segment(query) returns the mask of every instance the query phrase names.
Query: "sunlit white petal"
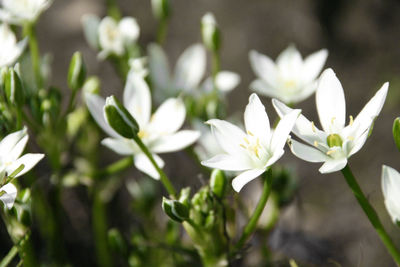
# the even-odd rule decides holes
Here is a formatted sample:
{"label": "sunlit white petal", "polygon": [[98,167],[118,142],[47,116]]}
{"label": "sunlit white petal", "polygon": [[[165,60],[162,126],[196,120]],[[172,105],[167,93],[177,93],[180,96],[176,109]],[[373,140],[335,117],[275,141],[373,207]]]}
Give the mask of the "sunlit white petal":
{"label": "sunlit white petal", "polygon": [[385,201],[385,205],[394,223],[398,223],[400,220],[400,174],[394,169],[388,166],[383,165],[382,169],[382,173],[381,184],[384,197]]}
{"label": "sunlit white petal", "polygon": [[338,159],[329,159],[323,164],[319,170],[322,173],[330,173],[338,171],[342,169],[346,166],[347,162],[347,158],[340,158]]}
{"label": "sunlit white petal", "polygon": [[30,153],[26,154],[14,161],[9,165],[5,167],[5,172],[6,170],[7,174],[11,174],[12,173],[22,165],[24,165],[24,168],[14,177],[18,177],[24,174],[33,168],[44,156],[44,154],[35,154]]}
{"label": "sunlit white petal", "polygon": [[0,196],[0,200],[5,204],[8,209],[11,209],[15,201],[17,194],[17,189],[12,183],[8,183],[0,188],[0,192],[5,192],[4,194]]}
{"label": "sunlit white petal", "polygon": [[[160,178],[159,174],[146,155],[142,154],[136,154],[134,157],[134,163],[136,167],[136,168],[145,173],[154,179],[158,180]],[[160,157],[153,153],[153,157],[159,167],[162,168],[164,167],[164,162]]]}
{"label": "sunlit white petal", "polygon": [[151,144],[151,150],[156,153],[164,153],[178,151],[183,149],[187,147],[197,141],[200,136],[200,132],[191,130],[183,130],[177,132],[173,134],[162,136],[153,142]]}
{"label": "sunlit white petal", "polygon": [[239,175],[235,177],[232,181],[232,186],[235,191],[238,192],[248,183],[259,176],[264,172],[265,172],[265,169],[250,169],[252,170],[245,171],[243,172]]}
{"label": "sunlit white petal", "polygon": [[150,122],[149,127],[151,130],[161,134],[168,134],[176,132],[180,128],[181,128],[184,122],[186,114],[186,110],[183,102],[181,98],[171,98],[162,103],[161,105],[152,116]]}
{"label": "sunlit white petal", "polygon": [[269,139],[270,135],[270,126],[269,119],[264,106],[261,102],[257,95],[254,92],[249,98],[249,102],[245,110],[244,115],[244,119],[246,130],[247,131],[263,139]]}

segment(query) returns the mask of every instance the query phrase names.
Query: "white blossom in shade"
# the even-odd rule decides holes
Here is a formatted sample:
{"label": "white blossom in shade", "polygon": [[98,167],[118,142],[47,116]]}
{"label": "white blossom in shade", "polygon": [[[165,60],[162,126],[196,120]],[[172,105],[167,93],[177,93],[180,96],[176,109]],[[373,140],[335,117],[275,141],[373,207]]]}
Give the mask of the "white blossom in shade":
{"label": "white blossom in shade", "polygon": [[384,197],[384,202],[387,210],[391,217],[393,222],[396,224],[400,222],[400,173],[394,169],[388,166],[383,165],[382,170],[381,184]]}
{"label": "white blossom in shade", "polygon": [[[164,167],[164,161],[156,154],[178,151],[194,143],[200,136],[199,132],[191,130],[179,130],[182,126],[185,120],[186,112],[183,101],[179,98],[170,98],[163,102],[153,114],[151,114],[151,97],[149,88],[145,81],[143,76],[133,71],[130,71],[123,94],[123,103],[125,107],[138,122],[140,130],[138,134],[144,144],[148,147],[157,163],[160,167]],[[87,105],[91,114],[99,125],[110,137],[103,139],[102,144],[119,154],[124,155],[134,155],[134,163],[137,168],[151,177],[155,179],[159,179],[159,174],[145,155],[136,144],[133,140],[124,138],[114,131],[107,123],[103,113],[103,108],[105,104],[105,100],[100,96],[92,94],[87,94],[86,99]]]}
{"label": "white blossom in shade", "polygon": [[0,20],[4,21],[11,24],[16,24],[21,25],[28,22],[30,23],[35,22],[42,12],[46,10],[51,5],[52,1],[50,0],[2,0],[1,2],[0,15]]}
{"label": "white blossom in shade", "polygon": [[269,57],[252,50],[249,55],[251,66],[257,77],[250,85],[251,89],[261,94],[269,97],[276,98],[287,104],[297,103],[309,97],[316,89],[317,84],[316,80],[324,65],[328,55],[328,51],[323,49],[310,55],[303,60],[301,55],[294,46],[290,46],[278,56],[275,63]]}
{"label": "white blossom in shade", "polygon": [[[21,155],[28,141],[28,137],[26,129],[24,129],[10,134],[0,141],[0,177],[4,180],[7,176],[11,175],[15,171],[22,166],[24,167],[13,177],[15,178],[20,176],[24,174],[34,167],[44,156],[44,154],[37,154],[29,153],[22,156]],[[10,183],[6,183],[1,185],[0,192],[4,191],[0,197],[0,200],[9,208],[11,208],[14,202],[16,195],[17,191],[14,185]]]}
{"label": "white blossom in shade", "polygon": [[[238,86],[241,80],[241,78],[239,74],[229,71],[222,71],[218,72],[215,78],[215,85],[218,90],[222,93],[228,93]],[[200,88],[202,92],[210,92],[212,91],[214,87],[212,77],[208,77],[202,84]]]}
{"label": "white blossom in shade", "polygon": [[263,173],[284,154],[283,148],[291,130],[301,110],[294,110],[282,118],[278,124],[275,130],[271,130],[268,116],[263,105],[256,94],[253,93],[250,98],[244,114],[245,132],[238,127],[224,120],[213,119],[206,122],[211,126],[211,130],[218,143],[224,152],[202,162],[203,166],[229,171],[236,171],[241,172],[238,176],[233,179],[232,184],[234,190],[239,192],[243,186]]}
{"label": "white blossom in shade", "polygon": [[98,30],[100,22],[101,22],[100,18],[96,15],[92,14],[86,14],[82,16],[81,21],[83,28],[83,30],[84,36],[87,42],[92,49],[98,50],[100,45],[99,42],[98,38],[99,38],[98,34]]}
{"label": "white blossom in shade", "polygon": [[[108,55],[113,54],[120,56],[126,52],[126,48],[135,43],[139,37],[140,33],[140,29],[138,24],[134,18],[130,17],[126,17],[122,18],[119,22],[110,17],[104,17],[100,22],[98,26],[98,36],[99,44],[101,51],[99,54],[99,58],[103,59],[107,57]],[[94,19],[90,19],[87,23],[95,23]],[[94,39],[94,36],[87,35],[92,39]]]}
{"label": "white blossom in shade", "polygon": [[16,36],[7,24],[3,23],[4,24],[0,24],[0,67],[3,67],[11,65],[16,62],[16,61],[25,49],[27,42],[26,38],[19,42],[17,42]]}
{"label": "white blossom in shade", "polygon": [[171,74],[170,68],[167,57],[160,45],[152,44],[148,46],[150,78],[156,91],[166,96],[176,95],[178,93],[182,91],[188,92],[198,88],[205,72],[206,64],[206,51],[202,44],[195,44],[187,47],[177,60],[173,74]]}
{"label": "white blossom in shade", "polygon": [[[325,162],[319,170],[322,173],[329,173],[341,170],[347,165],[347,159],[360,150],[366,141],[375,119],[382,109],[388,90],[388,83],[384,84],[360,112],[354,120],[352,116],[349,116],[349,124],[345,127],[346,111],[344,93],[341,84],[332,69],[326,69],[321,76],[316,93],[316,102],[317,110],[321,124],[323,130],[318,129],[313,122],[300,115],[292,131],[295,135],[307,144],[304,144],[292,139],[290,145],[292,152],[298,157],[306,161],[313,162]],[[293,110],[284,104],[274,99],[273,104],[281,118]]]}

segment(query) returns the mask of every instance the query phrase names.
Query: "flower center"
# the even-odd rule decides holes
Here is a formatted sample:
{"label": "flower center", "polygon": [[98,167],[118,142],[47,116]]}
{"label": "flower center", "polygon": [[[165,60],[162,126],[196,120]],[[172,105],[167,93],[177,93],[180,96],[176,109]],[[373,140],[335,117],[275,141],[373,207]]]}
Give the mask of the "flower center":
{"label": "flower center", "polygon": [[295,87],[296,85],[296,81],[292,79],[291,79],[284,81],[284,85],[286,88],[290,88],[290,89]]}
{"label": "flower center", "polygon": [[261,143],[259,137],[254,136],[250,131],[247,131],[247,136],[243,138],[244,142],[239,145],[243,148],[249,153],[250,157],[254,159],[256,162],[260,162],[262,164],[261,165],[269,158],[269,154],[265,148]]}
{"label": "flower center", "polygon": [[148,132],[144,130],[140,130],[137,135],[138,135],[139,138],[142,139],[149,136],[149,133]]}
{"label": "flower center", "polygon": [[342,139],[341,138],[338,134],[330,134],[327,138],[327,143],[329,147],[341,147],[343,143]]}

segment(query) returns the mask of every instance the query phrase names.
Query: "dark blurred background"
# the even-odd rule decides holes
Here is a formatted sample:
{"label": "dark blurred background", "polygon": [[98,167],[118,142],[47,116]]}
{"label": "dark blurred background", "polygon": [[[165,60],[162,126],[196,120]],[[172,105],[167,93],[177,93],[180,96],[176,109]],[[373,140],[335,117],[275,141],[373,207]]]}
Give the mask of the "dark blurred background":
{"label": "dark blurred background", "polygon": [[[395,148],[391,133],[392,122],[400,113],[400,1],[394,0],[335,0],[172,0],[173,12],[165,47],[172,64],[180,53],[189,45],[201,41],[200,30],[200,18],[206,11],[214,12],[223,34],[222,69],[234,71],[241,75],[243,81],[229,96],[229,113],[242,112],[250,94],[248,86],[255,77],[248,60],[248,51],[254,49],[275,59],[280,52],[290,44],[295,44],[303,56],[322,48],[330,50],[326,66],[334,69],[343,86],[347,103],[347,114],[355,116],[386,80],[390,82],[389,93],[384,109],[376,121],[373,133],[361,151],[350,159],[350,164],[356,177],[396,243],[400,246],[400,230],[392,224],[384,206],[380,183],[381,165],[385,164],[400,170],[400,153]],[[278,227],[269,241],[276,252],[301,260],[314,262],[317,266],[369,266],[394,266],[393,262],[351,193],[340,173],[323,175],[318,172],[319,165],[300,161],[288,151],[281,160],[296,171],[300,187],[295,201],[282,211]],[[39,40],[42,52],[53,54],[53,83],[66,88],[67,70],[72,53],[78,50],[82,52],[88,68],[88,73],[99,75],[102,81],[103,96],[122,90],[123,86],[111,65],[97,60],[96,53],[89,48],[84,39],[80,20],[83,14],[92,13],[102,16],[106,14],[104,0],[57,0],[42,17],[38,26]],[[156,23],[151,14],[150,1],[138,0],[120,0],[120,4],[123,14],[136,17],[141,28],[140,44],[144,46],[155,40]],[[313,97],[298,105],[310,120],[318,121]],[[245,187],[241,194],[245,195],[259,189],[258,180]],[[275,113],[268,98],[262,98],[270,117],[275,118]],[[250,262],[257,262],[257,255],[248,258]],[[257,201],[257,196],[248,199],[250,204]],[[76,212],[86,213],[81,209]]]}

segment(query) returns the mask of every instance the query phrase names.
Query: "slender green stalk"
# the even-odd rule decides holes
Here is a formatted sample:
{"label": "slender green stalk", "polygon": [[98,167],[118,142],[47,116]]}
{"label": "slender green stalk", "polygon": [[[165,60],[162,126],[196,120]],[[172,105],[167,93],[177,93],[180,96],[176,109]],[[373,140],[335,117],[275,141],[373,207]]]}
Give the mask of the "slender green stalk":
{"label": "slender green stalk", "polygon": [[154,159],[154,158],[148,149],[137,135],[136,134],[133,138],[133,139],[148,158],[159,174],[160,175],[160,179],[169,194],[174,198],[176,198],[176,192],[174,187],[169,179],[163,171],[158,165]]}
{"label": "slender green stalk", "polygon": [[112,175],[124,170],[129,167],[132,166],[133,162],[133,157],[131,156],[129,156],[122,159],[111,164],[105,168],[94,173],[93,175],[96,177],[103,176],[107,176]]}
{"label": "slender green stalk", "polygon": [[108,15],[116,20],[119,20],[121,17],[121,13],[117,3],[115,0],[106,0],[107,12]]}
{"label": "slender green stalk", "polygon": [[264,209],[270,194],[272,185],[272,173],[271,169],[269,169],[263,174],[264,184],[262,194],[260,199],[252,215],[244,229],[242,235],[239,240],[235,247],[237,249],[235,250],[240,250],[253,232],[255,231],[257,224],[258,221]]}
{"label": "slender green stalk", "polygon": [[26,23],[24,27],[24,35],[28,37],[29,39],[29,46],[32,64],[33,70],[35,77],[36,84],[39,90],[43,85],[43,82],[40,67],[40,54],[39,50],[38,43],[35,31],[35,25],[30,23]]}
{"label": "slender green stalk", "polygon": [[78,90],[72,90],[71,97],[70,95],[69,101],[65,115],[67,115],[71,112],[72,112],[75,106],[77,91]]}
{"label": "slender green stalk", "polygon": [[213,51],[212,54],[212,76],[214,84],[215,87],[215,81],[216,77],[220,70],[220,57],[218,51]]}
{"label": "slender green stalk", "polygon": [[9,266],[9,265],[13,259],[18,253],[18,248],[15,244],[15,246],[13,246],[6,256],[2,259],[0,263],[0,267],[5,267]]}
{"label": "slender green stalk", "polygon": [[367,216],[372,225],[375,229],[384,244],[396,263],[400,266],[400,254],[390,237],[385,230],[376,212],[367,199],[363,193],[354,176],[348,164],[344,169],[342,169],[342,173],[347,183],[351,189],[358,202]]}
{"label": "slender green stalk", "polygon": [[160,19],[158,26],[157,33],[157,43],[161,45],[164,43],[167,33],[168,26],[168,22],[167,19]]}

